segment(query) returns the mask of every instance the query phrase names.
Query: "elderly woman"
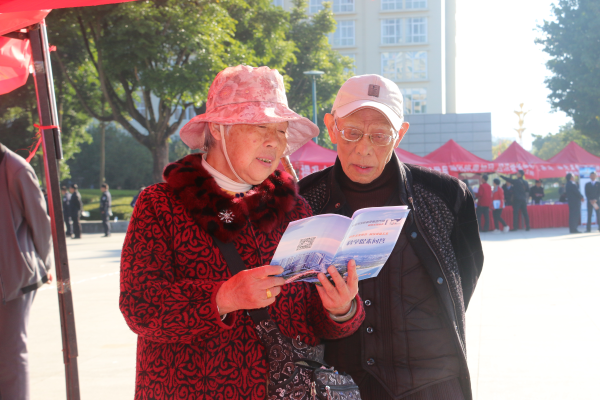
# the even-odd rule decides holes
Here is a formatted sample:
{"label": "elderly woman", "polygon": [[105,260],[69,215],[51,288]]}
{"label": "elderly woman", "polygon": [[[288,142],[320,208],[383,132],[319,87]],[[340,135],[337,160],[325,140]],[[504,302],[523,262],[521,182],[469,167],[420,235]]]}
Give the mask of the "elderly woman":
{"label": "elderly woman", "polygon": [[[285,284],[283,279],[275,276],[283,272],[282,267],[268,265],[289,222],[311,216],[310,207],[297,193],[295,182],[289,175],[276,169],[282,156],[290,153],[318,134],[317,126],[288,109],[282,77],[276,70],[239,66],[226,69],[218,74],[209,91],[206,113],[191,120],[181,131],[181,139],[192,148],[206,147],[207,155],[192,154],[170,165],[164,171],[165,182],[148,187],[139,196],[127,234],[122,253],[120,308],[130,328],[138,335],[136,386],[135,399],[265,399],[268,363],[264,349],[245,310],[267,307],[272,320],[276,322],[283,334],[315,346],[321,338],[333,339],[347,336],[355,332],[364,319],[364,311],[357,297],[357,278],[354,265],[349,262],[347,284],[332,266],[329,270],[335,286],[320,273],[321,287],[305,283]],[[233,277],[213,238],[226,242],[233,242],[248,269]]]}

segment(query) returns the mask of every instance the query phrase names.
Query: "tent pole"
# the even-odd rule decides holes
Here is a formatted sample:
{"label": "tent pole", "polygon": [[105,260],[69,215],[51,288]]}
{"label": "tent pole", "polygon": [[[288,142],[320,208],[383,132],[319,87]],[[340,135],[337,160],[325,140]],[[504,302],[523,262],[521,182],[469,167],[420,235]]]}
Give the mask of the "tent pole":
{"label": "tent pole", "polygon": [[[51,219],[57,285],[63,347],[63,356],[65,367],[67,400],[80,400],[77,359],[78,355],[73,304],[63,215],[60,189],[58,160],[62,157],[59,129],[55,128],[42,130],[44,160],[49,208]],[[56,110],[51,106],[55,106],[51,66],[49,62],[48,42],[44,40],[45,26],[40,29],[30,30],[29,34],[34,65],[34,73],[40,125],[44,126],[57,125]]]}

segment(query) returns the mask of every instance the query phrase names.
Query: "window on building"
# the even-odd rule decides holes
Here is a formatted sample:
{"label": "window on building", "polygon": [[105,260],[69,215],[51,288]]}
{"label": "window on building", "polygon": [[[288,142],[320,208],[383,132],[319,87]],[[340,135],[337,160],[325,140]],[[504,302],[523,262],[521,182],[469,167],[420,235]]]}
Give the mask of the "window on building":
{"label": "window on building", "polygon": [[427,52],[387,52],[381,54],[382,75],[387,78],[394,81],[410,81],[423,80],[427,79]]}
{"label": "window on building", "polygon": [[354,53],[343,53],[340,55],[351,58],[354,62],[354,64],[352,68],[344,68],[344,74],[346,74],[350,72],[353,75],[357,74],[356,73],[356,54]]}
{"label": "window on building", "polygon": [[427,43],[427,19],[423,17],[421,18],[408,18],[406,22],[407,28],[407,32],[406,43]]}
{"label": "window on building", "polygon": [[175,109],[175,111],[173,115],[173,119],[178,120],[180,117],[182,112],[182,108],[183,107],[179,106]]}
{"label": "window on building", "polygon": [[355,21],[338,21],[336,31],[330,35],[330,42],[332,46],[337,47],[349,47],[355,45]]}
{"label": "window on building", "polygon": [[427,6],[427,1],[425,0],[405,0],[405,8],[408,9],[425,9]]}
{"label": "window on building", "polygon": [[403,7],[403,0],[382,0],[381,2],[381,6],[382,10],[401,10]]}
{"label": "window on building", "polygon": [[404,101],[405,114],[423,114],[427,112],[426,104],[427,100],[426,89],[418,88],[420,89],[400,89],[403,95]]}
{"label": "window on building", "polygon": [[275,6],[278,6],[283,8],[284,4],[283,0],[272,0],[272,4]]}
{"label": "window on building", "polygon": [[[332,3],[332,11],[335,13],[343,13],[354,12],[355,10],[354,6],[355,0],[330,0]],[[309,7],[309,13],[314,14],[322,10],[323,8],[322,2],[327,0],[310,0]]]}
{"label": "window on building", "polygon": [[193,106],[191,106],[186,109],[186,115],[185,119],[189,120],[196,116],[196,114]]}
{"label": "window on building", "polygon": [[382,44],[397,44],[402,42],[402,19],[398,18],[399,19],[385,19],[381,21],[381,38]]}

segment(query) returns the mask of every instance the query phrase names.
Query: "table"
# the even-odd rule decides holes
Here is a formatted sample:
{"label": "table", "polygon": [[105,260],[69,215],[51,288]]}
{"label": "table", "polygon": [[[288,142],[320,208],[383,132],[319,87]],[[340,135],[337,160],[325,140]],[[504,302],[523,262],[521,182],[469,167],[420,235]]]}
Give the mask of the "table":
{"label": "table", "polygon": [[[529,216],[531,229],[563,227],[569,227],[568,218],[569,212],[567,204],[550,204],[546,205],[529,205],[527,208]],[[505,222],[509,225],[510,229],[513,229],[513,210],[512,206],[505,206],[501,215]],[[490,208],[490,230],[494,230],[492,211]],[[520,228],[523,229],[525,228],[522,216],[520,218]]]}

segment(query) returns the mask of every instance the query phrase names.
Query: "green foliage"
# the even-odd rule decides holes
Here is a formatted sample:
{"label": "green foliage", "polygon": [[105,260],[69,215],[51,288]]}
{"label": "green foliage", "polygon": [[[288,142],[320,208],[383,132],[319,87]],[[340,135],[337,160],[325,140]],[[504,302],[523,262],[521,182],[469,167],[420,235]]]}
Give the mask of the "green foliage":
{"label": "green foliage", "polygon": [[551,92],[548,97],[553,107],[561,110],[574,119],[575,128],[595,142],[600,144],[600,3],[596,0],[560,0],[557,5],[553,5],[553,11],[556,21],[546,21],[539,27],[544,35],[535,42],[544,45],[544,51],[549,54],[551,58],[546,65],[553,75],[544,81]]}
{"label": "green foliage", "polygon": [[[115,190],[111,188],[110,191],[112,199],[112,208],[113,218],[117,216],[119,220],[129,220],[134,209],[130,205],[133,198],[138,192],[137,190]],[[84,205],[84,210],[89,212],[91,216],[83,218],[87,220],[101,220],[100,210],[99,212],[101,191],[98,189],[79,189]]]}
{"label": "green foliage", "polygon": [[[105,131],[106,139],[106,164],[105,179],[111,188],[138,189],[143,186],[153,183],[152,174],[152,156],[128,134],[114,124],[108,124]],[[72,181],[78,184],[81,188],[98,187],[98,182],[100,163],[100,129],[99,124],[94,124],[89,129],[93,142],[81,146],[81,153],[68,162],[71,169]]]}
{"label": "green foliage", "polygon": [[326,73],[317,79],[317,120],[321,133],[318,140],[320,145],[331,145],[323,121],[324,115],[329,112],[339,88],[351,76],[354,63],[351,58],[343,56],[331,48],[327,35],[335,31],[336,23],[332,12],[330,3],[324,3],[324,9],[310,17],[306,14],[308,2],[307,0],[294,0],[290,18],[291,28],[287,36],[297,46],[296,61],[286,66],[285,70],[290,86],[288,92],[288,100],[290,108],[302,115],[312,120],[312,78],[302,74],[306,71],[319,70]]}
{"label": "green foliage", "polygon": [[533,148],[532,153],[537,156],[545,160],[551,158],[562,150],[572,141],[574,141],[589,152],[600,156],[600,145],[593,139],[583,134],[575,128],[571,122],[559,128],[559,133],[553,134],[549,134],[545,136],[539,135],[534,135]]}
{"label": "green foliage", "polygon": [[[37,141],[37,129],[33,125],[39,123],[34,81],[31,75],[25,85],[3,96],[0,105],[0,141],[13,151],[25,158],[27,157]],[[79,146],[83,143],[88,143],[92,140],[90,136],[85,130],[85,126],[90,122],[90,117],[83,113],[73,93],[60,79],[60,73],[55,87],[61,132],[63,155],[64,159],[60,163],[60,179],[66,179],[70,177],[70,173],[68,165],[65,161],[71,160],[79,150]],[[31,163],[34,168],[39,179],[44,181],[43,156],[43,149],[41,145]]]}
{"label": "green foliage", "polygon": [[494,138],[492,144],[492,153],[493,159],[495,159],[501,154],[513,143],[513,139],[503,138]]}

